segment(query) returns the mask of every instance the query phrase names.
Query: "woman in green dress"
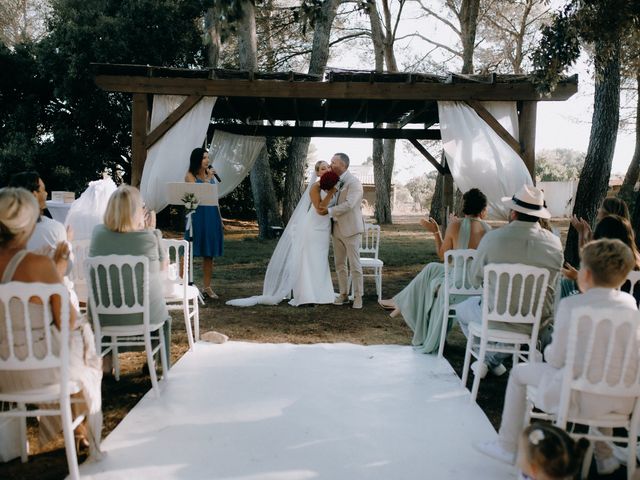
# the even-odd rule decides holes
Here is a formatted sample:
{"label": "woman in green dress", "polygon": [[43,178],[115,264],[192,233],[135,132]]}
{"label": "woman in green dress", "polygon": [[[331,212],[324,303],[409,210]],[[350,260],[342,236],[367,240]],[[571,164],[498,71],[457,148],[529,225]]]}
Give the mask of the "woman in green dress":
{"label": "woman in green dress", "polygon": [[[444,295],[440,295],[444,278],[444,263],[434,262],[428,264],[407,286],[391,300],[381,300],[381,305],[385,308],[393,308],[392,317],[401,314],[413,332],[412,344],[425,353],[430,353],[438,350],[443,319]],[[422,219],[421,223],[427,231],[433,233],[439,258],[443,260],[446,252],[451,249],[475,249],[486,232],[490,230],[490,226],[483,221],[487,211],[487,197],[478,189],[474,188],[463,194],[463,218],[450,221],[443,239],[440,232],[440,227],[434,219]],[[455,303],[456,299],[452,297],[452,302]]]}

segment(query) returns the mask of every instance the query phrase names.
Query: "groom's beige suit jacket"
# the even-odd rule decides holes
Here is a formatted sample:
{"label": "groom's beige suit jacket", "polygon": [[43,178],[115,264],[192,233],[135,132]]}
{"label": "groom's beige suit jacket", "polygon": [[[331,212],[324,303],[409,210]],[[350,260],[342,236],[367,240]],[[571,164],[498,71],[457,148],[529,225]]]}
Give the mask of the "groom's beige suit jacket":
{"label": "groom's beige suit jacket", "polygon": [[341,177],[342,186],[338,192],[335,206],[332,207],[332,215],[333,221],[337,223],[340,231],[343,237],[349,237],[354,235],[363,233],[364,227],[361,206],[363,195],[363,188],[361,182],[347,170]]}

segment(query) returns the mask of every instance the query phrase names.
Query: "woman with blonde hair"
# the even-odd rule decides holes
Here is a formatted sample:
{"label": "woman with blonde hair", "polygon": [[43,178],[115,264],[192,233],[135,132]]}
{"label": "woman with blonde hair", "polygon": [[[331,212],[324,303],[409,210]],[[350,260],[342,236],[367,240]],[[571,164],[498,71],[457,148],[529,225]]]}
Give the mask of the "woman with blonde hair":
{"label": "woman with blonde hair", "polygon": [[[0,196],[0,284],[15,281],[31,283],[38,282],[53,284],[63,284],[62,279],[52,260],[48,256],[27,252],[26,247],[40,213],[38,204],[32,193],[22,188],[1,188]],[[76,427],[76,438],[79,445],[88,446],[90,441],[98,448],[102,424],[101,401],[101,385],[102,372],[100,359],[95,353],[95,341],[90,325],[70,304],[70,349],[69,366],[71,379],[80,383],[82,390],[76,396],[80,403],[72,405],[75,414],[85,409],[89,411],[88,421]],[[0,371],[0,391],[7,392],[14,390],[42,388],[59,380],[54,370],[47,369],[24,371]],[[45,305],[30,302],[29,307],[32,324],[33,351],[35,355],[43,355],[48,352],[42,326]],[[58,435],[62,430],[59,417],[42,416],[40,420],[40,440],[44,443]],[[26,332],[19,330],[18,322],[13,322],[13,339],[16,355],[27,355]],[[50,306],[55,326],[60,329],[60,298],[52,297]],[[8,350],[7,337],[3,335],[0,339],[0,352]],[[4,310],[0,308],[0,331],[5,332]],[[68,246],[59,246],[59,255],[69,256]],[[22,314],[11,311],[13,316]]]}
{"label": "woman with blonde hair", "polygon": [[[122,185],[110,196],[104,216],[104,224],[98,225],[94,228],[89,251],[89,256],[118,255],[129,255],[146,256],[149,260],[149,297],[151,322],[156,323],[161,319],[165,320],[163,331],[167,348],[167,365],[170,365],[170,355],[171,319],[164,300],[164,290],[160,270],[165,268],[167,255],[161,244],[162,235],[160,231],[155,228],[155,213],[145,209],[139,190],[129,185]],[[101,324],[116,325],[122,325],[140,323],[139,314],[119,315],[115,318],[100,318]],[[125,285],[125,290],[133,285]]]}

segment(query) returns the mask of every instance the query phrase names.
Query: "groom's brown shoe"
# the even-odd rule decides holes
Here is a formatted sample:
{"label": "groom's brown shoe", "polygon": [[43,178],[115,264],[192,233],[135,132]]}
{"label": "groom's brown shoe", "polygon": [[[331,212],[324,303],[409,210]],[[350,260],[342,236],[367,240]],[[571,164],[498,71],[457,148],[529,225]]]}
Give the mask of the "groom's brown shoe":
{"label": "groom's brown shoe", "polygon": [[354,309],[362,309],[363,307],[362,298],[358,296],[359,297],[354,297],[354,299],[352,307]]}
{"label": "groom's brown shoe", "polygon": [[334,300],[334,304],[337,305],[342,305],[348,303],[349,300],[347,295],[343,294],[341,294]]}

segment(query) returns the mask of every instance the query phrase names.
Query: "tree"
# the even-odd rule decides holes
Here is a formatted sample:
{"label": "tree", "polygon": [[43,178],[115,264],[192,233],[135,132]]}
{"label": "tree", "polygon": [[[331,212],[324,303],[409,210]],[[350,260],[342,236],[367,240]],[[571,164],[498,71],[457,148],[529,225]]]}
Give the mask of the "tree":
{"label": "tree", "polygon": [[[533,55],[536,77],[541,91],[548,91],[554,87],[563,71],[577,59],[582,46],[588,45],[592,48],[595,73],[594,109],[589,143],[577,190],[573,214],[593,222],[598,208],[607,192],[619,119],[621,40],[626,32],[640,20],[640,5],[636,2],[628,2],[624,0],[569,0],[563,9],[556,13],[551,24],[544,28],[540,45]],[[574,228],[570,228],[565,250],[565,259],[574,265],[578,264],[578,235]]]}
{"label": "tree", "polygon": [[[201,33],[195,26],[205,9],[201,0],[170,1],[166,0],[138,0],[134,2],[122,2],[115,0],[58,0],[52,4],[47,35],[30,49],[30,57],[36,66],[31,72],[36,79],[49,86],[51,94],[46,100],[44,117],[33,116],[33,130],[37,135],[25,135],[19,126],[12,133],[12,143],[3,143],[0,147],[4,153],[1,160],[3,167],[24,168],[21,152],[36,151],[29,167],[37,168],[46,179],[49,188],[81,190],[107,167],[113,170],[128,169],[130,164],[131,105],[129,95],[102,92],[94,84],[90,62],[148,64],[181,67],[203,65]],[[7,80],[20,88],[34,88],[22,95],[41,95],[38,82],[22,82],[18,74]]]}
{"label": "tree", "polygon": [[48,0],[3,0],[0,4],[0,41],[9,47],[13,47],[18,44],[37,41],[43,37],[46,33],[45,22],[45,18],[50,8]]}
{"label": "tree", "polygon": [[585,153],[569,149],[554,149],[552,150],[543,150],[539,152],[536,159],[535,176],[538,181],[562,181],[577,180],[584,163]]}
{"label": "tree", "polygon": [[[392,14],[389,0],[381,0],[382,15],[379,11],[376,0],[368,0],[366,6],[371,26],[371,37],[373,45],[376,71],[398,72],[398,68],[394,50],[394,46],[400,21],[406,0],[399,0],[395,14]],[[372,156],[374,168],[374,179],[376,186],[376,194],[375,215],[378,224],[392,224],[390,191],[395,157],[395,139],[373,139],[373,145]],[[389,125],[389,127],[396,127],[396,125]]]}
{"label": "tree", "polygon": [[414,203],[420,205],[423,209],[427,209],[435,192],[436,182],[438,176],[437,171],[431,171],[421,176],[410,179],[405,186],[409,192],[412,198]]}
{"label": "tree", "polygon": [[[308,70],[309,74],[318,75],[321,79],[324,74],[329,56],[330,36],[332,25],[336,15],[337,9],[343,0],[325,0],[315,9],[313,17],[314,33]],[[285,195],[283,201],[283,219],[288,220],[301,197],[304,185],[304,175],[307,164],[307,157],[310,141],[309,137],[294,137],[290,145],[289,152],[289,162],[287,167]],[[313,122],[301,121],[300,126],[312,126]]]}

